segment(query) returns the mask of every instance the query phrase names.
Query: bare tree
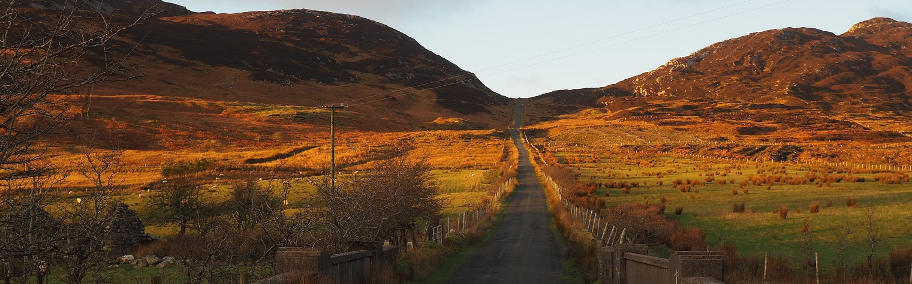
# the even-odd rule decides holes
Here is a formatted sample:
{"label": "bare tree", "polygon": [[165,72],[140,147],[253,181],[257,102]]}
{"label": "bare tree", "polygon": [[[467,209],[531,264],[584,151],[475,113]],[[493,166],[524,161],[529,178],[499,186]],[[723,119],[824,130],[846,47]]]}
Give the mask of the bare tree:
{"label": "bare tree", "polygon": [[848,275],[848,269],[846,261],[848,257],[847,254],[850,243],[850,239],[852,234],[852,225],[847,219],[845,223],[837,232],[837,246],[839,262],[838,267],[839,271],[842,275],[843,283],[847,283]]}
{"label": "bare tree", "polygon": [[118,150],[91,152],[84,153],[84,161],[77,167],[77,171],[92,183],[93,187],[87,189],[78,202],[65,202],[66,206],[62,206],[60,214],[61,227],[60,234],[61,240],[56,246],[57,253],[66,270],[67,282],[72,283],[81,283],[88,273],[105,261],[110,251],[109,243],[110,231],[115,215],[115,208],[116,202],[113,198],[112,191],[117,185],[119,179],[118,175],[123,172],[122,152]]}
{"label": "bare tree", "polygon": [[873,208],[868,208],[865,213],[865,219],[863,220],[862,225],[866,233],[866,238],[869,248],[869,253],[867,257],[868,267],[869,265],[871,279],[874,279],[876,271],[875,255],[877,246],[881,240],[880,230],[875,220],[875,213]]}
{"label": "bare tree", "polygon": [[8,281],[14,276],[24,280],[35,276],[40,283],[44,281],[53,254],[57,254],[62,244],[78,244],[78,240],[71,239],[73,228],[57,220],[45,210],[45,206],[54,201],[50,191],[66,176],[44,160],[46,151],[39,141],[65,119],[65,106],[52,102],[50,95],[65,94],[123,73],[122,56],[113,51],[112,44],[119,33],[134,26],[145,17],[141,16],[134,21],[116,23],[88,2],[76,0],[61,0],[56,9],[28,9],[30,1],[0,0],[0,180],[4,188],[0,197],[0,260],[3,264],[1,279]]}
{"label": "bare tree", "polygon": [[37,139],[48,133],[62,117],[64,108],[49,101],[49,95],[70,93],[92,84],[124,74],[123,56],[115,53],[112,48],[112,43],[118,34],[134,26],[146,16],[141,16],[135,21],[120,25],[115,24],[95,6],[80,0],[64,0],[63,9],[24,9],[28,1],[0,0],[0,86],[0,169],[15,172],[21,169],[17,166],[42,157],[35,147]]}
{"label": "bare tree", "polygon": [[178,235],[183,236],[186,234],[189,223],[193,220],[198,220],[204,207],[201,197],[202,193],[199,184],[198,186],[191,176],[182,176],[173,179],[163,180],[159,188],[158,194],[153,197],[153,202],[161,211],[161,215],[164,219],[178,223],[180,229]]}
{"label": "bare tree", "polygon": [[117,175],[121,174],[124,170],[123,157],[123,151],[115,149],[106,151],[86,152],[83,155],[84,160],[77,168],[77,172],[92,183],[91,191],[87,195],[88,201],[92,202],[96,214],[100,214],[104,210],[111,209],[106,207],[110,201],[111,196],[110,191],[116,188],[118,182]]}
{"label": "bare tree", "polygon": [[47,165],[33,161],[21,165],[25,171],[32,174],[22,177],[3,179],[0,191],[0,265],[1,279],[8,282],[13,279],[20,279],[24,281],[33,275],[39,283],[43,283],[48,272],[49,264],[58,243],[62,240],[60,235],[61,225],[53,216],[44,209],[43,205],[49,202],[50,197],[46,193],[50,186],[66,178],[67,174],[54,171]]}
{"label": "bare tree", "polygon": [[432,220],[438,216],[442,207],[441,202],[437,198],[438,187],[431,179],[429,166],[420,161],[413,161],[401,156],[378,162],[375,167],[364,171],[348,180],[337,184],[342,186],[338,189],[333,189],[327,180],[316,183],[325,218],[331,241],[329,245],[331,249],[344,250],[350,241],[375,241],[385,239],[393,239],[396,230],[415,229],[416,222]]}

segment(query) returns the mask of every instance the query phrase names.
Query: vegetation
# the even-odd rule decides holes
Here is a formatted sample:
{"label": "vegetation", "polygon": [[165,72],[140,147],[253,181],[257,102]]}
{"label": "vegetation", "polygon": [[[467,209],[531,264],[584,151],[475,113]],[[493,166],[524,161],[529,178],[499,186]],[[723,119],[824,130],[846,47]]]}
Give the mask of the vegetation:
{"label": "vegetation", "polygon": [[[683,239],[705,239],[711,246],[736,250],[740,259],[755,258],[768,254],[783,260],[783,269],[802,271],[808,250],[819,253],[822,272],[832,276],[857,266],[864,272],[886,265],[876,263],[888,257],[891,249],[902,248],[912,240],[906,232],[912,228],[891,221],[910,217],[902,208],[910,205],[910,187],[904,173],[888,167],[872,168],[847,164],[833,164],[796,161],[776,162],[741,158],[734,153],[717,156],[701,155],[710,145],[605,145],[603,141],[584,136],[582,130],[561,125],[550,129],[549,133],[530,131],[543,136],[532,139],[551,164],[571,170],[561,175],[575,178],[581,184],[598,186],[594,191],[580,192],[580,199],[598,197],[607,207],[595,206],[609,212],[618,207],[633,212],[628,206],[634,205],[659,210],[670,205],[675,211],[660,214],[684,226],[700,229],[700,233],[688,229],[670,233],[666,246],[686,249]],[[880,147],[871,147],[872,151],[863,151],[853,156],[871,160]],[[853,233],[840,237],[836,232],[848,225]],[[827,145],[801,145],[807,148],[830,149]],[[882,277],[883,273],[873,275],[852,273],[866,277]],[[840,151],[829,157],[840,157]],[[868,231],[877,232],[868,237]],[[794,273],[790,277],[801,277]]]}

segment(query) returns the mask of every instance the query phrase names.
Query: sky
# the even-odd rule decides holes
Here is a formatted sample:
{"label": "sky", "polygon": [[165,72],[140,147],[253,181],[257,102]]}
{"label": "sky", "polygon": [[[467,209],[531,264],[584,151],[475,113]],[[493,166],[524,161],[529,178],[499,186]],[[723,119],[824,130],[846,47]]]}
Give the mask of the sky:
{"label": "sky", "polygon": [[716,42],[765,30],[789,27],[811,27],[840,34],[856,23],[875,17],[888,17],[912,23],[912,0],[585,0],[256,0],[166,0],[199,12],[210,11],[222,13],[302,8],[357,15],[381,22],[414,38],[425,47],[478,76],[491,89],[509,97],[530,97],[556,90],[605,86],[656,68],[672,59],[684,56]]}

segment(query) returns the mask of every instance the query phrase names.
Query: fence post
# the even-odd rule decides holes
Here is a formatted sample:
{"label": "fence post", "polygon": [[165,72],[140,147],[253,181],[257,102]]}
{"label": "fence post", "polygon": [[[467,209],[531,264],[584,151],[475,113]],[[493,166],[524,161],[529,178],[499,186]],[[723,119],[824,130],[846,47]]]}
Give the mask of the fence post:
{"label": "fence post", "polygon": [[818,284],[820,283],[819,272],[819,261],[818,254],[819,253],[815,252],[815,267],[816,283]]}
{"label": "fence post", "polygon": [[608,242],[608,245],[612,245],[614,242],[614,238],[616,231],[616,226],[612,226],[607,242]]}
{"label": "fence post", "polygon": [[768,259],[768,253],[767,251],[764,255],[764,262],[763,275],[762,280],[765,281],[766,281],[767,277],[767,271]]}
{"label": "fence post", "polygon": [[623,228],[620,235],[618,244],[623,244],[624,242],[625,235],[626,231],[626,228]]}

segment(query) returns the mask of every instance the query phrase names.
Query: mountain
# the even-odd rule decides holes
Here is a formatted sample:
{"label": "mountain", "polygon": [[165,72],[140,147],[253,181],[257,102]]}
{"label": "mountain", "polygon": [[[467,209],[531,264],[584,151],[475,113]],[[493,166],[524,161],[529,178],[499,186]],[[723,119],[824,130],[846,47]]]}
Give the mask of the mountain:
{"label": "mountain", "polygon": [[[733,122],[749,129],[736,134],[750,133],[754,129],[797,129],[815,131],[857,130],[878,133],[874,136],[901,139],[903,133],[912,131],[907,126],[912,117],[912,24],[885,18],[876,18],[856,24],[847,32],[840,35],[811,28],[786,28],[755,33],[714,44],[685,57],[674,59],[654,70],[602,88],[557,91],[536,97],[532,101],[541,117],[570,113],[586,108],[601,107],[618,117],[647,120],[678,119],[687,116],[700,116],[707,122]],[[848,138],[821,134],[810,138],[826,140]],[[553,111],[544,110],[548,105]]]}
{"label": "mountain", "polygon": [[[328,129],[328,112],[318,106],[343,103],[349,106],[340,115],[339,124],[347,130],[390,131],[431,129],[502,128],[509,122],[511,100],[489,89],[472,74],[423,47],[414,39],[381,23],[356,16],[309,10],[264,11],[233,14],[196,13],[179,6],[154,0],[88,2],[117,23],[128,23],[147,10],[160,13],[117,37],[114,49],[129,55],[125,61],[137,79],[108,81],[76,94],[61,96],[60,100],[81,109],[86,120],[73,122],[69,132],[97,135],[116,125],[121,140],[134,147],[180,147],[161,141],[161,137],[177,136],[178,145],[190,146],[199,144],[199,140],[218,139],[229,129],[249,134],[232,142],[252,143],[268,136],[295,136]],[[33,1],[25,9],[43,17],[53,17],[58,1]]]}
{"label": "mountain", "polygon": [[[182,6],[157,0],[122,0],[114,1],[92,0],[82,0],[82,5],[96,11],[109,15],[139,15],[145,13],[154,13],[158,16],[168,16],[187,15],[193,13]],[[12,4],[24,8],[47,9],[59,9],[72,6],[72,2],[63,0],[31,0],[29,1],[19,1]]]}

